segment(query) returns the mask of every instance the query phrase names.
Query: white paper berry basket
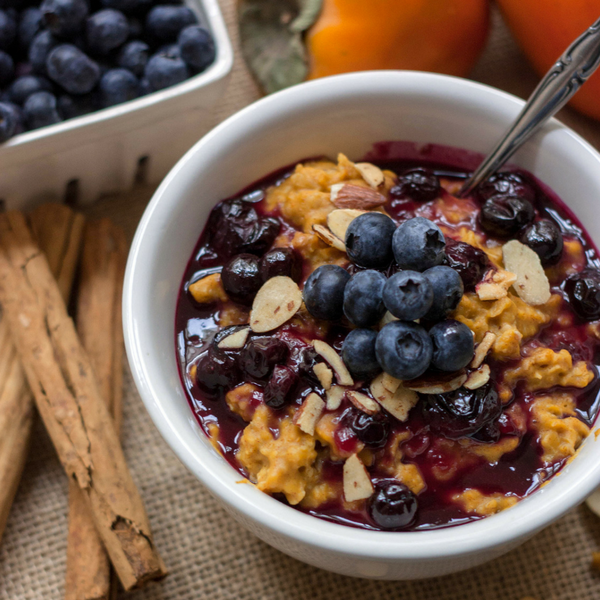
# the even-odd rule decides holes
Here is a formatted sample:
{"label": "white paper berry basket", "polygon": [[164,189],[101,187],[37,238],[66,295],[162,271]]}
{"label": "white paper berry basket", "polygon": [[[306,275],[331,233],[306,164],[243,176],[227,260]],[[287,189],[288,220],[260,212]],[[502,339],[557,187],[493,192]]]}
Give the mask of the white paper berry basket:
{"label": "white paper berry basket", "polygon": [[200,138],[211,125],[211,110],[224,93],[233,62],[233,51],[217,0],[186,0],[186,4],[198,15],[199,22],[210,30],[215,41],[216,53],[215,61],[203,72],[179,84],[126,103],[16,136],[0,146],[0,198],[8,208],[23,208],[34,204],[41,198],[63,198],[69,185],[77,184],[77,201],[81,203],[93,202],[102,194],[128,190],[133,183],[140,166],[144,165],[147,183],[158,183],[183,154]]}

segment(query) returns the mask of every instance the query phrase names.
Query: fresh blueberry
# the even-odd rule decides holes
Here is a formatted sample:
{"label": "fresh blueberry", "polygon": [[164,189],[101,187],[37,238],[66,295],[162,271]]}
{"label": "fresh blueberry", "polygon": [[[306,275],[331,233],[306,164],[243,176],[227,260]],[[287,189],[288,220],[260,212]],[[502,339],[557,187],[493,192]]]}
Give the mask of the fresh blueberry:
{"label": "fresh blueberry", "polygon": [[170,56],[159,52],[151,57],[146,66],[144,73],[153,91],[163,89],[180,83],[190,77],[190,72],[185,62],[179,57]]}
{"label": "fresh blueberry", "polygon": [[393,198],[402,199],[410,199],[419,202],[425,202],[433,200],[439,196],[441,191],[441,187],[440,182],[437,176],[429,170],[422,168],[416,168],[408,171],[399,176],[397,184],[391,188],[390,194]]}
{"label": "fresh blueberry", "polygon": [[289,400],[290,393],[298,381],[298,375],[289,367],[282,365],[276,365],[273,370],[271,377],[264,390],[263,398],[266,405],[274,409],[282,408]]}
{"label": "fresh blueberry", "polygon": [[127,14],[141,14],[147,12],[152,6],[154,0],[101,0],[101,3],[104,7],[116,9]]}
{"label": "fresh blueberry", "polygon": [[140,96],[144,96],[149,94],[153,92],[153,91],[147,78],[143,77],[140,79],[139,88],[139,94]]}
{"label": "fresh blueberry", "polygon": [[32,75],[20,77],[14,80],[7,90],[8,94],[9,100],[14,103],[22,106],[28,97],[33,93],[40,91],[52,91],[52,84],[45,78]]}
{"label": "fresh blueberry", "polygon": [[41,10],[36,7],[28,7],[21,14],[18,29],[18,38],[20,47],[24,50],[28,49],[35,36],[43,30],[44,24],[43,16]]}
{"label": "fresh blueberry", "polygon": [[465,367],[471,362],[474,352],[474,341],[472,331],[464,324],[455,320],[450,319],[438,323],[432,327],[429,331],[433,346],[432,365],[439,370],[450,372],[457,371]]}
{"label": "fresh blueberry", "polygon": [[348,255],[354,263],[367,268],[384,269],[388,267],[392,260],[392,237],[396,228],[392,219],[383,213],[375,212],[367,212],[352,220],[346,231],[345,242]]}
{"label": "fresh blueberry", "polygon": [[233,300],[242,304],[251,305],[255,296],[262,284],[259,267],[259,260],[255,255],[246,253],[236,255],[225,264],[222,270],[221,275],[223,286],[228,296]]}
{"label": "fresh blueberry", "polygon": [[176,58],[181,59],[181,50],[178,44],[174,43],[167,43],[169,44],[164,44],[159,47],[156,53],[165,56],[169,58]]}
{"label": "fresh blueberry", "polygon": [[0,143],[2,143],[14,136],[17,132],[19,116],[13,105],[4,102],[0,102]]}
{"label": "fresh blueberry", "polygon": [[424,275],[416,271],[406,270],[392,275],[387,281],[383,290],[383,301],[388,311],[401,320],[412,321],[425,316],[432,306],[434,298],[434,291],[430,282]]}
{"label": "fresh blueberry", "polygon": [[100,107],[96,95],[92,94],[74,96],[67,94],[63,94],[57,98],[57,105],[59,113],[63,120],[74,118],[93,112]]}
{"label": "fresh blueberry", "polygon": [[359,440],[369,447],[375,449],[384,447],[388,438],[390,428],[390,424],[387,416],[382,412],[370,415],[358,410],[352,410],[350,417],[350,427],[354,432]]}
{"label": "fresh blueberry", "polygon": [[146,28],[149,34],[158,40],[165,42],[175,42],[182,29],[197,22],[197,19],[192,10],[185,6],[159,5],[153,7],[149,12],[146,18]]}
{"label": "fresh blueberry", "polygon": [[401,224],[394,233],[392,243],[394,255],[399,268],[419,271],[423,271],[444,262],[445,238],[440,228],[428,219],[421,217],[415,217]]}
{"label": "fresh blueberry", "polygon": [[139,18],[131,17],[128,19],[129,27],[129,39],[136,40],[143,37],[144,31],[144,24]]}
{"label": "fresh blueberry", "polygon": [[72,37],[81,31],[84,21],[88,14],[88,3],[84,0],[43,0],[40,8],[46,25],[49,31],[54,35],[60,38]]}
{"label": "fresh blueberry", "polygon": [[231,388],[239,383],[241,376],[235,355],[220,351],[211,346],[208,351],[202,356],[198,362],[196,372],[196,379],[198,386],[209,392],[216,392],[224,388]]}
{"label": "fresh blueberry", "polygon": [[430,365],[433,349],[431,339],[424,328],[412,322],[394,321],[384,326],[377,335],[376,346],[376,353],[378,361],[383,370],[394,377],[403,380],[413,379],[424,373]]}
{"label": "fresh blueberry", "polygon": [[516,234],[524,227],[533,221],[535,214],[533,206],[528,200],[518,196],[495,195],[487,199],[482,206],[480,213],[480,222],[482,227],[487,233],[501,237],[510,237]]}
{"label": "fresh blueberry", "polygon": [[315,318],[334,321],[340,319],[343,315],[344,290],[351,276],[347,271],[336,265],[323,265],[311,273],[304,285],[303,295],[307,310]]}
{"label": "fresh blueberry", "polygon": [[369,505],[369,512],[374,522],[383,529],[390,530],[396,530],[406,528],[414,523],[418,509],[418,502],[416,497],[406,486],[395,479],[385,479],[377,482],[375,486],[375,494],[370,498]]}
{"label": "fresh blueberry", "polygon": [[423,275],[430,283],[433,290],[433,302],[429,310],[424,317],[426,321],[438,321],[447,317],[450,312],[455,309],[462,297],[464,292],[464,284],[458,272],[448,266],[438,265],[424,272]]}
{"label": "fresh blueberry", "polygon": [[57,110],[57,101],[54,95],[45,91],[40,91],[29,96],[24,105],[23,112],[28,129],[35,129],[57,123],[61,121],[60,115]]}
{"label": "fresh blueberry", "polygon": [[381,272],[373,270],[365,270],[357,273],[352,276],[345,287],[343,305],[344,314],[356,327],[369,327],[374,325],[385,315],[385,308],[382,297],[383,290],[386,283],[386,278]]}
{"label": "fresh blueberry", "polygon": [[210,33],[203,27],[196,25],[192,25],[183,29],[178,36],[178,42],[183,60],[187,63],[189,67],[198,72],[204,71],[214,60],[215,56],[215,46],[214,41]]}
{"label": "fresh blueberry", "polygon": [[107,107],[119,104],[137,98],[139,94],[139,82],[135,75],[126,69],[119,68],[107,71],[102,77],[99,84],[101,102],[103,107]]}
{"label": "fresh blueberry", "polygon": [[70,93],[75,94],[87,94],[95,87],[100,78],[100,69],[97,63],[92,60],[80,50],[72,45],[64,44],[56,47],[51,50],[46,61],[46,65],[48,76],[65,90]]}
{"label": "fresh blueberry", "polygon": [[560,259],[563,249],[563,238],[559,228],[556,224],[549,220],[544,219],[534,223],[525,229],[521,235],[520,241],[535,251],[540,258],[541,262],[544,267],[557,263]]}
{"label": "fresh blueberry", "polygon": [[490,266],[489,260],[485,252],[466,243],[448,238],[446,241],[446,247],[445,251],[446,255],[445,263],[457,272],[462,279],[465,291],[474,291],[476,284],[480,282],[483,276]]}
{"label": "fresh blueberry", "polygon": [[342,350],[342,358],[346,366],[352,375],[358,380],[367,381],[371,379],[381,372],[381,368],[377,360],[375,349],[375,345],[377,337],[377,332],[371,329],[354,329],[348,333],[343,343]]}
{"label": "fresh blueberry", "polygon": [[93,14],[87,19],[86,26],[86,35],[87,47],[92,53],[100,55],[106,55],[111,51],[122,45],[126,40],[129,34],[129,24],[126,17],[122,12],[112,9],[104,9]]}
{"label": "fresh blueberry", "polygon": [[597,269],[587,268],[582,271],[572,275],[566,280],[564,288],[567,294],[570,304],[577,315],[585,321],[592,321],[600,318],[600,273]]}
{"label": "fresh blueberry", "polygon": [[240,367],[244,373],[258,379],[263,379],[269,375],[273,369],[275,365],[284,363],[288,353],[288,348],[285,342],[275,337],[265,337],[263,338],[254,338],[249,341],[244,348],[240,356]]}
{"label": "fresh blueberry", "polygon": [[260,271],[263,282],[275,276],[286,276],[292,278],[295,282],[299,282],[302,276],[302,259],[299,253],[292,248],[275,248],[264,254],[260,261]]}
{"label": "fresh blueberry", "polygon": [[9,11],[0,9],[0,50],[8,50],[16,38],[17,34],[17,23],[15,18]]}
{"label": "fresh blueberry", "polygon": [[15,69],[14,62],[11,56],[7,53],[1,50],[0,51],[0,86],[3,86],[9,83],[12,79],[14,75]]}
{"label": "fresh blueberry", "polygon": [[29,48],[28,57],[33,69],[37,73],[42,74],[46,74],[46,60],[51,50],[58,44],[58,40],[53,36],[49,30],[43,30],[34,37]]}
{"label": "fresh blueberry", "polygon": [[146,43],[138,40],[134,40],[125,44],[119,53],[117,60],[118,65],[122,68],[127,69],[138,77],[142,76],[149,57],[150,49]]}

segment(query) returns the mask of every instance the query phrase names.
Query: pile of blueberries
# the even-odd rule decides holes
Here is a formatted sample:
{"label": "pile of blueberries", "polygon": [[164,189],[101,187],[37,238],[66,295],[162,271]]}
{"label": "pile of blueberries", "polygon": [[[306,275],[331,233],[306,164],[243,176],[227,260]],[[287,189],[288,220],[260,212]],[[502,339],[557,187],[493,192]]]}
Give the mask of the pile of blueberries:
{"label": "pile of blueberries", "polygon": [[177,84],[204,70],[215,60],[215,46],[211,34],[199,24],[194,12],[178,0],[161,0],[159,5],[152,0],[43,0],[39,6],[29,0],[0,0],[0,143],[25,130],[31,130],[122,103]]}

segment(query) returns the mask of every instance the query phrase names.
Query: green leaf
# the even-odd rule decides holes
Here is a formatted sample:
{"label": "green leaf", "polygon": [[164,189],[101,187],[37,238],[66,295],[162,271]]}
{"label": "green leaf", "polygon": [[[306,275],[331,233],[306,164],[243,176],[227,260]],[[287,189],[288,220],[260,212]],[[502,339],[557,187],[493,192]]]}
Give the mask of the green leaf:
{"label": "green leaf", "polygon": [[305,79],[308,72],[307,58],[302,35],[317,19],[322,5],[322,0],[240,0],[238,16],[242,52],[249,67],[265,92],[269,94],[301,82]]}

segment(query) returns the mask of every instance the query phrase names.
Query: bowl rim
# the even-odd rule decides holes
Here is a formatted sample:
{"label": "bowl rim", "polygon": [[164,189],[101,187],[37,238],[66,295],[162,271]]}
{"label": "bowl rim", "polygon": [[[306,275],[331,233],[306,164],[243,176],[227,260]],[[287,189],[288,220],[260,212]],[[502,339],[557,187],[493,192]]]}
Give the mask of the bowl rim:
{"label": "bowl rim", "polygon": [[[558,476],[511,508],[495,515],[457,526],[414,532],[386,532],[365,530],[319,519],[284,504],[248,485],[236,485],[228,470],[234,470],[222,457],[206,448],[193,450],[182,439],[171,421],[165,400],[154,391],[153,378],[159,376],[145,368],[145,355],[149,352],[140,345],[134,316],[135,281],[140,275],[143,258],[141,247],[159,206],[168,200],[171,187],[182,171],[191,168],[195,157],[202,154],[214,139],[236,128],[238,122],[278,112],[283,101],[303,96],[314,98],[335,96],[339,88],[356,86],[356,90],[385,78],[392,78],[430,90],[432,84],[439,89],[438,94],[478,94],[505,103],[518,111],[525,103],[520,98],[487,85],[456,77],[415,71],[373,71],[340,75],[307,82],[260,99],[231,116],[209,132],[190,149],[173,168],[155,192],[139,223],[131,248],[127,264],[123,297],[123,324],[126,349],[134,380],[143,402],[159,432],[184,465],[217,497],[227,506],[251,519],[264,529],[275,531],[280,536],[309,546],[317,550],[333,551],[339,555],[376,559],[417,561],[471,555],[529,537],[584,500],[600,482],[600,461],[589,460],[587,475],[570,488],[553,485]],[[542,132],[558,131],[571,137],[584,151],[592,154],[600,169],[600,154],[586,141],[568,127],[553,118],[542,128]],[[553,496],[550,502],[544,502],[551,488]]]}

